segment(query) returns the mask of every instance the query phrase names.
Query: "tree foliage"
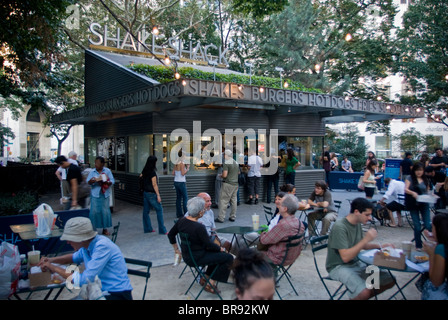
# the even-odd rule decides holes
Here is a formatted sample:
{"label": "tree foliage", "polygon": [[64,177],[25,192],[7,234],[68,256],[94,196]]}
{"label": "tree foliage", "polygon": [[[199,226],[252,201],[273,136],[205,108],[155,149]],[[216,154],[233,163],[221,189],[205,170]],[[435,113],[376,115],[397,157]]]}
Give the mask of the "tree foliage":
{"label": "tree foliage", "polygon": [[435,118],[447,125],[446,118],[446,114],[448,107],[448,38],[447,34],[448,26],[448,2],[435,0],[421,0],[417,1],[413,1],[408,10],[403,17],[403,26],[398,33],[398,44],[400,51],[399,58],[396,63],[396,71],[401,72],[404,76],[412,91],[412,95],[406,98],[406,102],[419,105],[427,108],[430,113],[441,111],[443,115]]}

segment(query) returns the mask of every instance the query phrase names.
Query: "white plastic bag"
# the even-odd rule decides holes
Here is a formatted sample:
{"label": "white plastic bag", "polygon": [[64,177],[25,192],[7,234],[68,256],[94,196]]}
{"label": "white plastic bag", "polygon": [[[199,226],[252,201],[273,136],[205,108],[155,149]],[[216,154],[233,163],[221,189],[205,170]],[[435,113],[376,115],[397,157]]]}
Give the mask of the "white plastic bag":
{"label": "white plastic bag", "polygon": [[36,234],[39,236],[43,236],[50,235],[57,217],[54,213],[53,209],[47,204],[43,203],[33,211],[33,216],[34,222],[36,229]]}
{"label": "white plastic bag", "polygon": [[0,299],[6,299],[14,293],[16,292],[19,279],[21,263],[18,247],[6,242],[2,242],[0,245]]}

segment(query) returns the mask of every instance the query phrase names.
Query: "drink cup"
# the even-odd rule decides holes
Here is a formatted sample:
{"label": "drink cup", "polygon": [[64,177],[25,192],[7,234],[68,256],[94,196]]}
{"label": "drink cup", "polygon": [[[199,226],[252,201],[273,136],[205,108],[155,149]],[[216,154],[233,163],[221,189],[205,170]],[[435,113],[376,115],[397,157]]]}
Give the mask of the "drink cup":
{"label": "drink cup", "polygon": [[40,252],[39,250],[35,250],[33,251],[29,251],[28,254],[28,261],[30,265],[35,265],[39,264],[40,260]]}
{"label": "drink cup", "polygon": [[259,228],[259,215],[255,214],[253,215],[252,216],[253,228],[254,230],[258,230]]}
{"label": "drink cup", "polygon": [[405,254],[407,259],[409,259],[411,258],[412,242],[408,241],[403,241],[402,244],[403,253]]}
{"label": "drink cup", "polygon": [[101,174],[102,181],[105,182],[107,181],[107,175],[105,174]]}

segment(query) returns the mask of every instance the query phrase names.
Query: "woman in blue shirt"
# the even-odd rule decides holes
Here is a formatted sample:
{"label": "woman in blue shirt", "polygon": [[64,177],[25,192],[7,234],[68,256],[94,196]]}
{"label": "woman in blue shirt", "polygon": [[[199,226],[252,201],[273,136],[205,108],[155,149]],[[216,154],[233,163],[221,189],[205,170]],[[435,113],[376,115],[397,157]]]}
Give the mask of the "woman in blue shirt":
{"label": "woman in blue shirt", "polygon": [[440,213],[434,216],[432,226],[433,234],[427,231],[425,232],[428,238],[434,242],[425,242],[423,246],[424,251],[429,254],[429,279],[424,283],[422,293],[422,300],[448,300],[448,266],[447,262],[448,246],[448,215]]}
{"label": "woman in blue shirt", "polygon": [[95,160],[95,169],[90,172],[87,178],[88,183],[91,187],[90,203],[91,203],[89,216],[93,224],[94,228],[103,228],[103,235],[109,235],[107,228],[112,227],[112,221],[109,200],[111,192],[110,187],[115,183],[111,170],[106,167],[104,167],[105,163],[104,157],[98,156]]}

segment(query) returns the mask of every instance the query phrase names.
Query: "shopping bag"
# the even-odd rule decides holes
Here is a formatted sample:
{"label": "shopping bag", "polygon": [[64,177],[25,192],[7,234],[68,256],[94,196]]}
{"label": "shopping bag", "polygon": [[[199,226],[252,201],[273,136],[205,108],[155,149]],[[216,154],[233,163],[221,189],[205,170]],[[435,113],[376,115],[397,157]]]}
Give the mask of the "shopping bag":
{"label": "shopping bag", "polygon": [[21,262],[18,247],[7,242],[2,242],[0,246],[0,299],[6,299],[10,296],[16,292],[20,274]]}
{"label": "shopping bag", "polygon": [[33,217],[36,230],[36,234],[39,236],[45,236],[50,235],[55,223],[57,216],[54,212],[52,208],[47,204],[43,203],[33,211]]}
{"label": "shopping bag", "polygon": [[359,179],[358,184],[358,189],[363,190],[364,190],[364,185],[363,178],[365,177],[361,176]]}

